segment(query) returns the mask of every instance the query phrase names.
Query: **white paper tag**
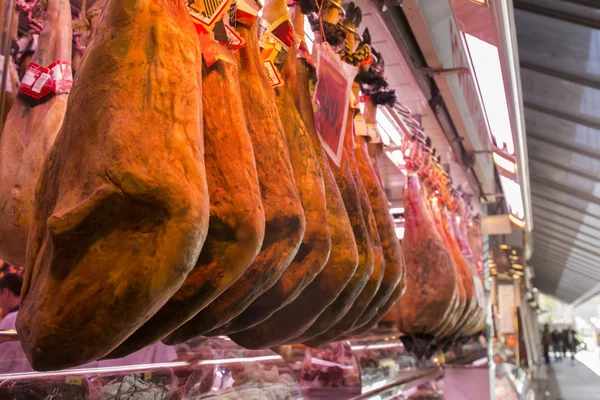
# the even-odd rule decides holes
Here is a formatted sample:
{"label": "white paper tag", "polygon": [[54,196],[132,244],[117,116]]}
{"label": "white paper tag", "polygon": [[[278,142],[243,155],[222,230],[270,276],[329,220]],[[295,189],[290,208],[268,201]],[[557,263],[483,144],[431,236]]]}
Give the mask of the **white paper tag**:
{"label": "white paper tag", "polygon": [[25,85],[30,86],[34,83],[35,79],[35,78],[32,72],[31,71],[27,71],[22,80],[22,83]]}
{"label": "white paper tag", "polygon": [[50,79],[50,75],[46,73],[43,73],[38,79],[34,86],[33,85],[32,91],[36,93],[40,93],[45,83]]}

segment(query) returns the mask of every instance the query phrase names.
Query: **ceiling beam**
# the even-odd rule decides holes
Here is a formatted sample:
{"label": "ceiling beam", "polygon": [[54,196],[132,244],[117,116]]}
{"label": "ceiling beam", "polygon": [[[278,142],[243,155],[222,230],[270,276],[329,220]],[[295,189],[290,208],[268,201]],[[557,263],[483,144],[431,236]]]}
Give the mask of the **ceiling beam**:
{"label": "ceiling beam", "polygon": [[514,8],[520,10],[567,22],[588,27],[593,29],[600,30],[600,23],[594,19],[569,14],[541,6],[528,3],[521,0],[513,0]]}
{"label": "ceiling beam", "polygon": [[570,264],[564,264],[556,263],[556,261],[539,256],[538,257],[534,257],[528,262],[535,266],[538,261],[542,264],[542,268],[539,272],[543,272],[544,268],[548,266],[552,268],[556,271],[561,271],[561,274],[557,277],[561,277],[563,271],[570,271],[579,275],[587,279],[591,279],[597,283],[600,283],[600,274],[597,270],[595,275],[589,270],[584,270],[579,267],[570,267]]}
{"label": "ceiling beam", "polygon": [[586,7],[593,9],[589,11],[598,10],[600,10],[600,3],[596,0],[562,0],[562,2],[566,2],[574,4],[585,7]]}
{"label": "ceiling beam", "polygon": [[[547,231],[536,226],[536,230],[538,234],[543,234],[556,241],[563,244],[565,240],[569,240],[568,246],[574,248],[581,250],[589,254],[595,258],[600,257],[600,252],[597,246],[590,245],[586,242],[577,241],[572,238],[567,237],[563,234],[558,234],[553,231]],[[534,239],[534,247],[535,245],[535,240],[540,236],[535,234]]]}
{"label": "ceiling beam", "polygon": [[579,255],[583,258],[585,258],[600,265],[600,254],[597,255],[586,250],[574,244],[566,244],[561,240],[554,237],[534,235],[534,253],[535,251],[536,243],[540,243],[566,251],[572,253]]}
{"label": "ceiling beam", "polygon": [[[560,257],[564,258],[565,266],[567,261],[570,263],[567,265],[572,265],[584,270],[586,270],[593,274],[597,274],[600,279],[600,267],[596,264],[588,262],[572,256],[564,256],[564,254],[560,254],[553,250],[548,250],[546,251],[541,251],[536,255],[532,257],[539,257],[557,262],[559,262]],[[547,258],[549,257],[556,257],[554,258]]]}
{"label": "ceiling beam", "polygon": [[581,241],[582,243],[586,243],[599,249],[600,249],[600,238],[593,236],[589,234],[570,227],[560,225],[555,222],[540,218],[538,218],[534,221],[536,225],[536,229],[540,225],[545,228],[545,231],[552,231],[559,234],[563,234],[563,238],[567,239],[571,238],[575,241]]}
{"label": "ceiling beam", "polygon": [[[567,219],[600,231],[600,219],[590,214],[583,213],[577,210],[567,208],[557,203],[552,203],[543,199],[537,198],[537,196],[532,194],[532,199],[533,209],[541,209],[547,212],[553,213]],[[593,220],[593,224],[584,220]]]}
{"label": "ceiling beam", "polygon": [[555,110],[542,106],[529,102],[524,101],[524,105],[525,109],[529,109],[545,114],[569,121],[573,123],[587,126],[595,129],[600,130],[600,124],[596,122],[570,114],[563,112],[559,110]]}
{"label": "ceiling beam", "polygon": [[583,213],[589,214],[598,218],[600,218],[600,205],[581,199],[576,196],[572,196],[570,193],[551,188],[546,186],[534,183],[531,190],[536,196],[545,198],[547,200],[563,205],[568,208],[573,208]]}
{"label": "ceiling beam", "polygon": [[554,147],[561,148],[570,152],[593,158],[600,158],[600,153],[595,152],[590,150],[567,143],[563,143],[547,137],[545,137],[541,134],[536,132],[531,129],[527,129],[527,139],[531,138],[535,140],[542,141],[547,144]]}
{"label": "ceiling beam", "polygon": [[595,203],[600,206],[600,198],[589,194],[588,192],[585,192],[573,187],[563,184],[551,179],[537,175],[531,173],[530,180],[547,186],[555,190],[566,193],[571,196],[578,198],[587,202]]}
{"label": "ceiling beam", "polygon": [[595,261],[583,258],[583,256],[573,252],[566,250],[558,249],[554,247],[550,247],[543,243],[538,243],[535,248],[540,250],[536,252],[534,250],[534,257],[537,254],[543,255],[544,254],[548,254],[558,258],[562,258],[566,261],[573,261],[578,263],[578,265],[587,266],[590,270],[594,270],[598,269],[600,272],[600,264],[596,259]]}
{"label": "ceiling beam", "polygon": [[[553,284],[551,283],[556,283],[556,288],[558,288],[561,282],[561,281],[565,283],[572,285],[570,286],[575,286],[580,289],[579,295],[582,295],[587,291],[592,288],[595,284],[594,282],[590,282],[586,281],[579,281],[575,279],[571,279],[570,277],[565,277],[565,279],[559,279],[555,282],[552,280],[546,280],[548,283]],[[544,280],[544,277],[541,277],[541,280]]]}
{"label": "ceiling beam", "polygon": [[[565,226],[596,238],[600,238],[600,229],[578,221],[573,219],[570,217],[566,217],[556,212],[550,210],[546,210],[541,207],[534,208],[533,209],[533,215],[538,217],[538,219],[549,221],[560,224],[564,224]],[[534,219],[535,222],[535,216]]]}
{"label": "ceiling beam", "polygon": [[533,160],[535,162],[563,171],[582,177],[589,180],[593,182],[600,183],[600,180],[597,175],[579,170],[574,168],[569,165],[562,164],[535,156],[533,151],[529,150],[528,155],[529,161]]}
{"label": "ceiling beam", "polygon": [[[544,66],[521,60],[520,65],[521,68],[530,70],[552,77],[577,84],[582,86],[589,87],[596,89],[600,89],[600,82],[591,79],[587,79],[580,76],[575,75]],[[529,137],[529,133],[527,136]]]}

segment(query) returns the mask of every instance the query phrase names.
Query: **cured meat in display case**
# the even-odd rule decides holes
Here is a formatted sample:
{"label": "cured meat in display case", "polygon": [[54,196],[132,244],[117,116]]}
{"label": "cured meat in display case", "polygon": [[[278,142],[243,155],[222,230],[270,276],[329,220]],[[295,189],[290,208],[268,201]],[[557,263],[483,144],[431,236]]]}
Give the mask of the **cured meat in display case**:
{"label": "cured meat in display case", "polygon": [[121,359],[95,361],[77,368],[50,372],[32,372],[18,343],[11,340],[15,333],[3,332],[4,346],[11,346],[12,352],[4,351],[0,357],[0,369],[6,373],[0,374],[0,398],[20,400],[37,399],[51,400],[62,399],[76,400],[167,399],[272,399],[276,400],[307,399],[395,399],[408,398],[428,387],[440,393],[443,374],[440,356],[420,361],[407,351],[395,332],[379,333],[355,339],[334,342],[318,349],[298,345],[280,346],[271,350],[247,350],[237,345],[227,337],[201,337],[173,346],[168,346],[161,343],[150,346]]}

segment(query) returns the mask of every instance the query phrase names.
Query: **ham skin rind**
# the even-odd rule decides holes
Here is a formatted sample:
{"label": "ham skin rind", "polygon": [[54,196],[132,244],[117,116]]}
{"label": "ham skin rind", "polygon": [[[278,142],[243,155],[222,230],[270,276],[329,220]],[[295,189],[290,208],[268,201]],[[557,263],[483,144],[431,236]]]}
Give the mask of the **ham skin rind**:
{"label": "ham skin rind", "polygon": [[37,370],[54,370],[76,366],[105,356],[154,315],[177,290],[195,264],[205,239],[208,227],[209,208],[203,145],[200,49],[198,38],[185,6],[182,2],[162,0],[110,0],[106,5],[97,31],[87,51],[69,99],[65,120],[42,170],[36,191],[35,217],[28,243],[26,273],[17,325],[20,342],[33,368]]}

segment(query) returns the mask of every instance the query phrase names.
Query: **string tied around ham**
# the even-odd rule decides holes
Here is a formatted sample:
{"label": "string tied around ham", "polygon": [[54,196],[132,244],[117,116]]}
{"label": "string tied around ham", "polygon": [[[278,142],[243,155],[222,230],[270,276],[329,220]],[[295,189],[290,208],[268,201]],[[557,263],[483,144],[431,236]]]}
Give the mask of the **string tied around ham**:
{"label": "string tied around ham", "polygon": [[17,0],[15,4],[17,11],[24,13],[27,15],[29,29],[40,33],[43,28],[43,23],[39,20],[34,17],[34,12],[38,9],[40,4],[40,0]]}
{"label": "string tied around ham", "polygon": [[16,9],[22,12],[29,12],[34,10],[38,5],[40,1],[41,0],[17,0],[16,3]]}

